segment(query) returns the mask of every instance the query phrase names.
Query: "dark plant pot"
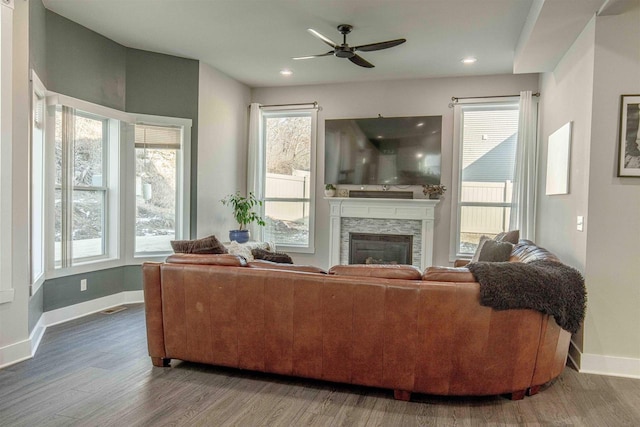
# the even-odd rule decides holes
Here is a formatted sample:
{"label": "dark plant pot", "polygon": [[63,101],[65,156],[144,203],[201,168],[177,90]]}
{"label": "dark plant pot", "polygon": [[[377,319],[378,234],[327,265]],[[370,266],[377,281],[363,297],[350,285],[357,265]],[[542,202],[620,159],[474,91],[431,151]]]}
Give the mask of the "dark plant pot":
{"label": "dark plant pot", "polygon": [[429,194],[429,199],[439,199],[440,197],[440,195],[438,194]]}
{"label": "dark plant pot", "polygon": [[230,241],[235,241],[239,243],[245,243],[249,240],[250,236],[249,230],[230,230],[229,233],[229,237]]}

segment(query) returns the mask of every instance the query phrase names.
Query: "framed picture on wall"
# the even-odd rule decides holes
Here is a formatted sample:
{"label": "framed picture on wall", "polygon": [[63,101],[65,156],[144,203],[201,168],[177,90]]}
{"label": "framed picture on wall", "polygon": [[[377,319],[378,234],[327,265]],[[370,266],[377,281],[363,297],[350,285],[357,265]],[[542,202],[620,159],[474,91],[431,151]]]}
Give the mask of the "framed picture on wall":
{"label": "framed picture on wall", "polygon": [[640,95],[621,95],[620,120],[619,159],[618,176],[623,177],[640,177]]}

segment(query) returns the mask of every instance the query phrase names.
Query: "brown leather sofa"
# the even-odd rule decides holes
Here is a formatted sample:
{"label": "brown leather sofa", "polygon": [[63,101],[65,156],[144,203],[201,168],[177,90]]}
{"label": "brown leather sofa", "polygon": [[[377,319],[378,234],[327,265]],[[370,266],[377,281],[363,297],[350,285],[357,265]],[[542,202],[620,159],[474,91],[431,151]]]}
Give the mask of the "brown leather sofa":
{"label": "brown leather sofa", "polygon": [[[570,334],[557,326],[554,318],[532,310],[512,310],[498,311],[479,305],[479,286],[466,268],[429,267],[423,274],[411,266],[334,266],[328,275],[316,267],[254,262],[247,264],[244,258],[232,255],[172,255],[163,263],[145,263],[143,269],[146,319],[149,353],[155,366],[167,366],[174,359],[338,382],[393,389],[395,398],[408,400],[412,392],[440,395],[486,395],[509,394],[514,400],[536,393],[541,386],[559,375],[565,366]],[[516,262],[554,256],[527,242],[521,242],[513,251],[511,260]]]}

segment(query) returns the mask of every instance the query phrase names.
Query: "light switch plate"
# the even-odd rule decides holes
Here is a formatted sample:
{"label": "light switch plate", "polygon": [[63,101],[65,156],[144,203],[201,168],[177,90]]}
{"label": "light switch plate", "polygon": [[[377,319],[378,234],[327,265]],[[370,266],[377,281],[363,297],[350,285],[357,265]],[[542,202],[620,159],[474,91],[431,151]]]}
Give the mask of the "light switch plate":
{"label": "light switch plate", "polygon": [[584,227],[584,217],[582,216],[577,216],[577,230],[579,231],[583,231]]}

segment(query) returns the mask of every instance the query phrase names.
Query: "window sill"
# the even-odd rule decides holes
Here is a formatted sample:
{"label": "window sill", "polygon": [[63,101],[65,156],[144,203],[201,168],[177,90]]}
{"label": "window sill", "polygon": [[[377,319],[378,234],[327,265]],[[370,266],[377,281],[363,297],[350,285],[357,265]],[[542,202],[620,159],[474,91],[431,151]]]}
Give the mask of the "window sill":
{"label": "window sill", "polygon": [[55,269],[48,272],[45,278],[50,279],[69,276],[86,273],[119,267],[123,266],[124,264],[122,260],[115,258],[111,258],[98,261],[89,262],[76,265],[72,267]]}

